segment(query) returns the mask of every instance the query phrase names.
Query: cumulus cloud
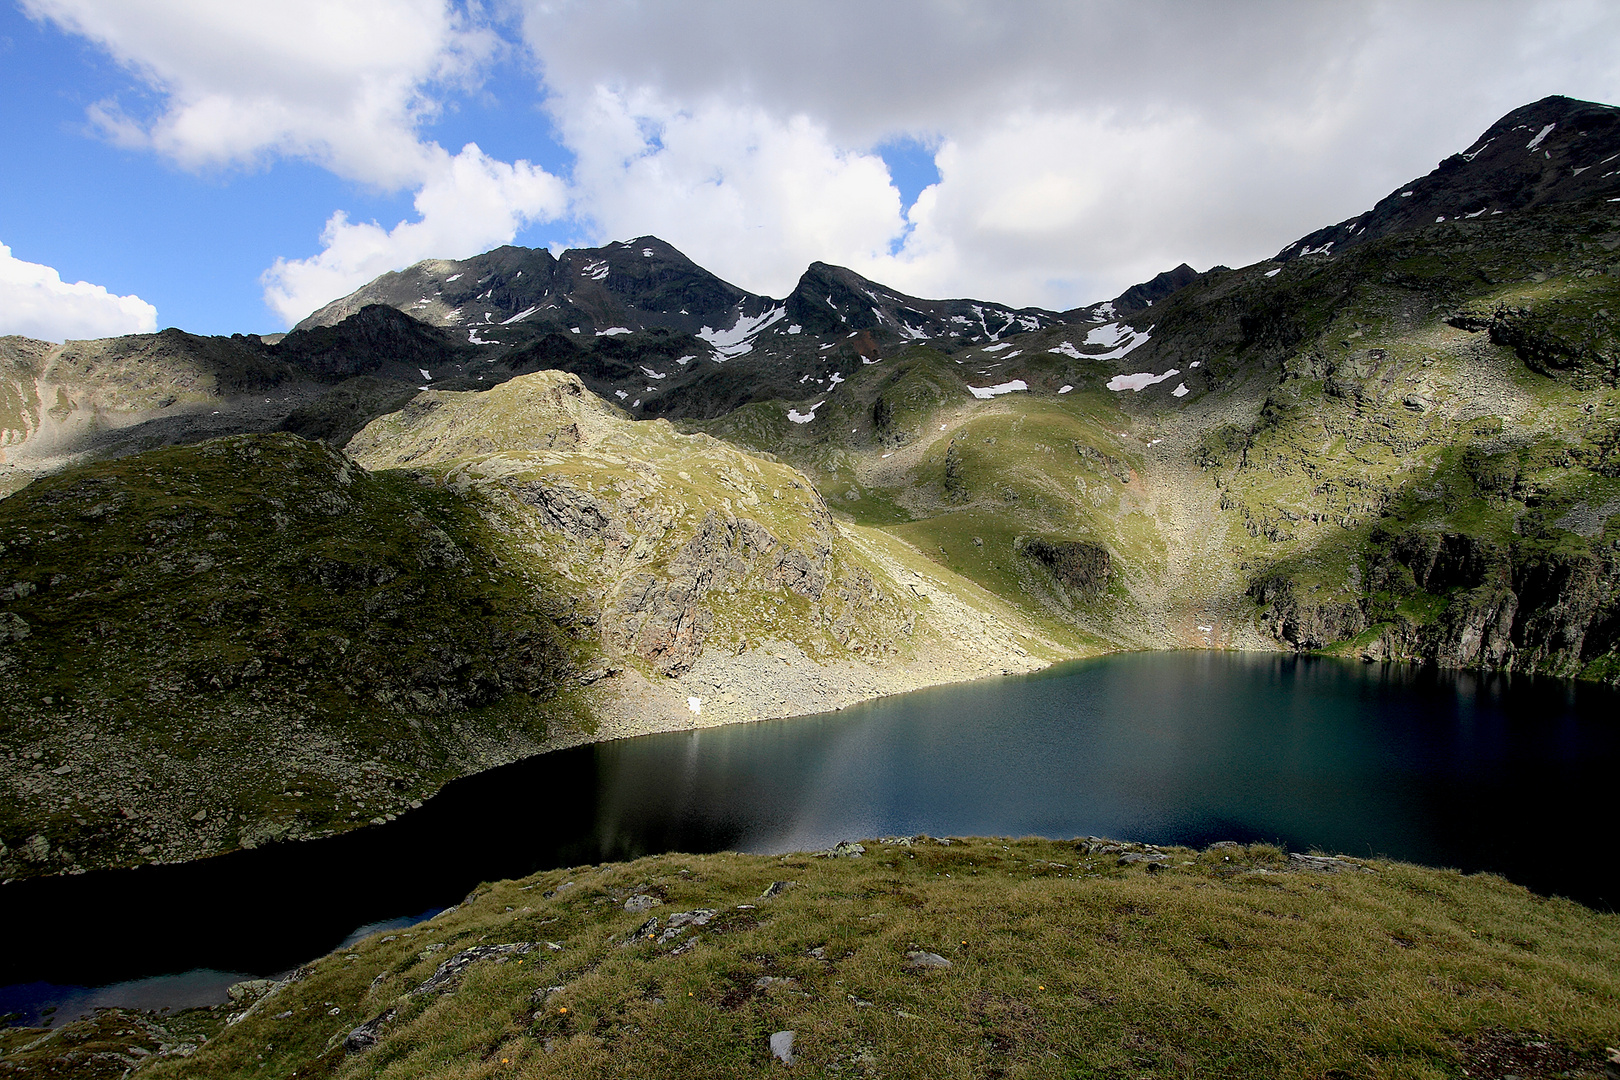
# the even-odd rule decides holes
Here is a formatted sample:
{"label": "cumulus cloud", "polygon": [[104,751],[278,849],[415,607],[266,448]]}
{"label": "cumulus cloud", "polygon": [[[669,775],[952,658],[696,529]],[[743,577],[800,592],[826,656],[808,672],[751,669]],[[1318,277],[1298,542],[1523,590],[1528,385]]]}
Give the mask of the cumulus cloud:
{"label": "cumulus cloud", "polygon": [[145,115],[129,112],[118,100],[99,101],[90,114],[100,128],[119,142],[156,151],[190,169],[262,165],[279,156],[309,159],[344,177],[392,189],[413,186],[432,165],[432,147],[417,138],[417,126],[439,110],[436,89],[475,78],[481,64],[498,46],[498,39],[441,0],[281,0],[274,4],[236,4],[202,0],[21,0],[25,11],[96,42],[159,95],[158,106]]}
{"label": "cumulus cloud", "polygon": [[755,290],[785,295],[810,261],[830,257],[869,259],[886,250],[905,228],[900,197],[880,156],[836,146],[823,126],[803,115],[776,117],[757,107],[735,106],[717,98],[685,107],[643,92],[628,96],[597,86],[580,101],[566,96],[553,102],[553,113],[567,143],[575,149],[574,212],[589,220],[600,239],[656,233],[702,265],[751,284]]}
{"label": "cumulus cloud", "polygon": [[[825,232],[817,254],[921,295],[975,295],[1061,307],[1102,298],[1179,262],[1239,264],[1266,256],[1306,231],[1350,216],[1468,142],[1504,111],[1553,92],[1613,101],[1620,97],[1620,55],[1593,44],[1620,39],[1620,11],[1590,0],[1525,5],[1501,0],[1315,5],[1269,0],[1214,6],[1132,0],[1033,0],[1012,4],[837,0],[817,5],[763,5],[737,0],[666,6],[608,2],[574,5],[525,0],[524,37],[541,64],[564,139],[592,167],[576,173],[576,204],[594,240],[645,231],[675,239],[692,207],[703,207],[713,269],[750,289],[781,292],[782,267],[751,250],[742,215],[767,224],[836,203],[827,192],[741,184],[730,157],[746,151],[752,175],[772,176],[805,144],[762,132],[809,130],[824,159],[858,162],[887,140],[910,135],[938,148],[939,181],[910,208],[904,234],[871,212],[861,228]],[[686,165],[657,140],[673,117],[694,146],[713,140],[714,170]],[[643,149],[608,153],[592,143],[608,128],[643,136]],[[872,184],[866,198],[887,212],[889,193]],[[731,195],[738,215],[709,214]],[[625,222],[633,191],[636,225]],[[883,240],[905,237],[892,255]]]}
{"label": "cumulus cloud", "polygon": [[506,164],[488,157],[473,143],[453,157],[440,150],[442,159],[413,199],[419,219],[386,229],[376,223],[353,223],[342,210],[331,215],[321,236],[322,252],[303,260],[278,259],[264,276],[266,303],[290,325],[331,300],[344,295],[381,274],[429,258],[465,258],[509,241],[528,222],[559,217],[568,203],[563,181],[525,161]]}
{"label": "cumulus cloud", "polygon": [[490,26],[445,0],[281,0],[276,4],[221,4],[211,0],[22,0],[26,11],[97,42],[158,94],[159,106],[148,115],[131,114],[116,101],[99,102],[90,117],[106,135],[123,144],[152,150],[188,168],[257,167],[284,156],[312,161],[344,178],[387,190],[414,189],[417,219],[392,226],[352,222],[342,209],[331,215],[321,234],[322,251],[306,259],[278,259],[263,277],[265,302],[289,324],[378,275],[428,257],[458,257],[511,241],[521,227],[562,214],[568,205],[562,181],[527,161],[501,162],[471,144],[455,155],[420,135],[420,126],[440,113],[446,92],[476,85],[486,61],[505,47]]}
{"label": "cumulus cloud", "polygon": [[0,242],[0,334],[14,334],[58,343],[67,339],[86,339],[156,331],[158,309],[134,295],[116,296],[103,287],[83,281],[63,283],[57,270],[47,266],[16,259],[8,246]]}

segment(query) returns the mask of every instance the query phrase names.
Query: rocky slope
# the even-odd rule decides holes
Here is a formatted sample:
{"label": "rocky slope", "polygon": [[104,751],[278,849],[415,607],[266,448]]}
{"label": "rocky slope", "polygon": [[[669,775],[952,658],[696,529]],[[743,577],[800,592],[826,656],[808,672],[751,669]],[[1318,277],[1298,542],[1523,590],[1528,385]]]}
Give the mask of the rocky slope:
{"label": "rocky slope", "polygon": [[[1373,658],[1416,659],[1615,679],[1615,511],[1620,505],[1613,454],[1620,266],[1620,179],[1559,184],[1546,173],[1531,207],[1419,225],[1390,221],[1373,240],[1246,268],[1167,276],[1153,305],[1144,287],[1133,315],[1114,305],[1071,314],[1072,323],[946,353],[916,346],[807,396],[742,408],[702,428],[800,464],[830,500],[859,520],[883,527],[1031,612],[1121,645],[1340,648]],[[1511,115],[1491,130],[1515,132],[1532,118],[1571,128],[1563,157],[1605,149],[1614,109],[1555,99]],[[1491,192],[1508,166],[1479,154],[1481,191]]]}
{"label": "rocky slope", "polygon": [[0,667],[9,703],[0,728],[0,877],[189,858],[275,839],[328,833],[399,812],[455,776],[590,738],[809,712],[937,682],[1033,668],[1073,649],[1040,636],[1003,603],[886,537],[837,525],[808,481],[785,466],[658,423],[634,423],[560,372],[518,377],[489,392],[424,392],[350,441],[354,457],[289,434],[237,436],[67,469],[0,502]]}

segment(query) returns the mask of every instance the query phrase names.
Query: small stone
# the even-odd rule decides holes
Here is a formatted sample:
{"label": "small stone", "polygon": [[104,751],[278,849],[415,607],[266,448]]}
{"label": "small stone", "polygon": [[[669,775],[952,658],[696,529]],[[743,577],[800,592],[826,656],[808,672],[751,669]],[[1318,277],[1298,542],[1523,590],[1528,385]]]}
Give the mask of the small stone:
{"label": "small stone", "polygon": [[673,913],[669,916],[668,925],[672,927],[681,927],[689,925],[700,926],[707,925],[716,913],[714,909],[695,909],[691,911]]}
{"label": "small stone", "polygon": [[201,822],[205,820],[207,816],[207,812],[204,808],[189,818],[194,822]]}
{"label": "small stone", "polygon": [[789,881],[782,881],[773,881],[760,895],[759,899],[771,899],[779,895],[796,883]]}
{"label": "small stone", "polygon": [[770,1051],[775,1059],[786,1065],[792,1065],[795,1061],[793,1050],[795,1038],[795,1032],[790,1029],[773,1033],[769,1038]]}
{"label": "small stone", "polygon": [[662,901],[652,896],[645,894],[637,894],[629,898],[624,905],[624,910],[631,913],[638,913],[646,911],[656,906],[661,906]]}
{"label": "small stone", "polygon": [[951,961],[938,954],[921,950],[913,950],[906,953],[907,958],[904,966],[912,970],[935,969],[949,969],[952,965]]}

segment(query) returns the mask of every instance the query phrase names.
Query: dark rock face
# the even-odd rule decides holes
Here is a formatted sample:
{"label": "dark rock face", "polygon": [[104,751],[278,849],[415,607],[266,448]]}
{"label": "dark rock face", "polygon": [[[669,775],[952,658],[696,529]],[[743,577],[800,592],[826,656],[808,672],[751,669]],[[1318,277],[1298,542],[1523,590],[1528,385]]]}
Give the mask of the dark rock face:
{"label": "dark rock face", "polygon": [[[1251,585],[1248,595],[1261,606],[1261,623],[1279,640],[1305,651],[1350,639],[1372,626],[1383,624],[1380,634],[1362,650],[1371,659],[1417,660],[1452,667],[1494,667],[1572,676],[1584,670],[1610,679],[1620,635],[1620,592],[1612,585],[1617,568],[1608,557],[1534,540],[1519,541],[1510,549],[1489,540],[1460,533],[1413,530],[1394,538],[1385,537],[1369,560],[1365,593],[1359,602],[1302,603],[1294,580],[1281,573],[1264,576]],[[1436,599],[1438,613],[1420,622],[1396,609],[1399,598],[1425,595]]]}
{"label": "dark rock face", "polygon": [[1112,572],[1112,557],[1105,547],[1092,541],[1051,541],[1037,536],[1023,542],[1020,548],[1022,554],[1047,568],[1059,582],[1084,596],[1095,596],[1106,588]]}
{"label": "dark rock face", "polygon": [[1162,272],[1147,282],[1132,286],[1113,301],[1115,312],[1121,315],[1129,315],[1150,308],[1156,303],[1163,300],[1175,292],[1197,280],[1200,275],[1185,262],[1169,271]]}
{"label": "dark rock face", "polygon": [[1470,219],[1555,203],[1620,194],[1615,155],[1620,154],[1620,108],[1553,96],[1512,111],[1492,125],[1467,151],[1447,157],[1431,174],[1397,189],[1364,214],[1312,233],[1285,248],[1275,258],[1283,262],[1323,252],[1335,254],[1378,238],[1447,220]]}
{"label": "dark rock face", "polygon": [[1319,649],[1332,642],[1353,637],[1366,628],[1365,617],[1357,604],[1318,601],[1314,603],[1299,598],[1294,581],[1283,575],[1272,575],[1254,581],[1247,594],[1261,606],[1260,622],[1275,638],[1299,650]]}
{"label": "dark rock face", "polygon": [[431,370],[465,361],[470,351],[448,333],[383,304],[369,304],[335,325],[319,325],[292,330],[273,348],[276,355],[317,378],[332,380],[360,375],[385,375],[413,382],[421,382],[420,369]]}
{"label": "dark rock face", "polygon": [[1577,384],[1593,380],[1613,386],[1620,377],[1620,288],[1606,287],[1580,299],[1557,298],[1531,307],[1501,305],[1487,314],[1466,309],[1445,320],[1457,328],[1475,332],[1486,331],[1492,343],[1512,348],[1528,367],[1550,377],[1573,378]]}

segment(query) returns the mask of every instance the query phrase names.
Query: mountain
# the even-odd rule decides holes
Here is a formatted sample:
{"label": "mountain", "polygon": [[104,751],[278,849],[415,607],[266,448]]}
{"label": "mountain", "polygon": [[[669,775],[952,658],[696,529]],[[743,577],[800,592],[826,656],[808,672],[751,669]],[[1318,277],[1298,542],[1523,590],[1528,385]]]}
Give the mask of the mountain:
{"label": "mountain", "polygon": [[1465,151],[1446,157],[1431,174],[1402,186],[1360,215],[1310,234],[1283,249],[1276,258],[1279,263],[1331,251],[1339,253],[1374,239],[1448,220],[1466,220],[1610,194],[1620,187],[1620,108],[1558,96],[1551,96],[1513,111],[1492,125]]}
{"label": "mountain", "polygon": [[[815,263],[783,300],[746,295],[651,239],[556,256],[514,248],[389,275],[278,340],[164,333],[59,345],[0,338],[8,497],[0,501],[0,669],[12,702],[0,765],[0,868],[12,877],[198,855],[276,836],[317,835],[398,811],[455,775],[568,741],[827,709],[874,695],[1121,648],[1212,647],[1285,649],[1620,681],[1620,181],[1580,162],[1606,148],[1616,109],[1553,98],[1504,117],[1459,161],[1377,203],[1425,213],[1365,220],[1340,242],[1234,269],[1178,267],[1107,302],[1064,313],[908,297],[840,268]],[[1517,190],[1523,205],[1427,216],[1443,185],[1459,207]],[[316,757],[286,771],[299,722]],[[380,697],[364,690],[355,666],[378,665]]]}
{"label": "mountain", "polygon": [[897,292],[841,267],[814,262],[784,300],[753,294],[723,281],[654,236],[553,255],[548,251],[508,246],[462,261],[430,260],[381,277],[299,322],[291,337],[340,324],[373,305],[384,305],[460,336],[469,353],[424,366],[433,379],[500,376],[552,367],[577,374],[598,394],[619,401],[636,416],[715,417],[748,402],[788,395],[806,373],[822,384],[900,344],[928,340],[946,345],[986,342],[1064,322],[1060,313],[970,300],[923,300]]}
{"label": "mountain", "polygon": [[[1126,316],[1115,303],[1069,314],[1069,323],[945,353],[920,346],[858,372],[834,391],[747,406],[699,427],[798,464],[854,519],[883,526],[974,581],[1104,641],[1146,646],[1282,647],[1616,680],[1620,675],[1620,599],[1615,551],[1620,539],[1620,419],[1613,390],[1620,367],[1620,179],[1581,171],[1578,186],[1537,186],[1534,206],[1388,227],[1348,246],[1196,276]],[[1568,125],[1567,145],[1606,159],[1615,109],[1556,99],[1510,115],[1490,130],[1535,138],[1549,125]],[[1512,170],[1479,154],[1481,190]],[[1574,151],[1537,153],[1542,165]]]}

